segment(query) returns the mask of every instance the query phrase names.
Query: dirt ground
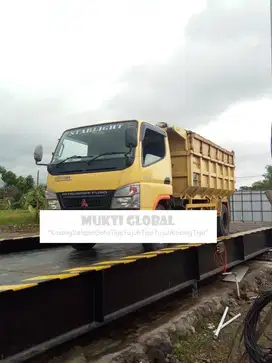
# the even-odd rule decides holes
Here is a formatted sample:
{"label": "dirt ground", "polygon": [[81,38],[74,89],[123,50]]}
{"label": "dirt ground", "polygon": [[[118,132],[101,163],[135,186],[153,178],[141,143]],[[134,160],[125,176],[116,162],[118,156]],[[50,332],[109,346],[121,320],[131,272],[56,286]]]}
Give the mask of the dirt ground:
{"label": "dirt ground", "polygon": [[242,232],[244,231],[256,229],[264,227],[272,227],[272,222],[247,222],[233,221],[235,222],[231,222],[230,231],[231,234],[236,233]]}
{"label": "dirt ground", "polygon": [[[245,352],[243,336],[244,320],[246,315],[253,304],[255,299],[261,292],[266,291],[272,288],[272,279],[271,274],[269,279],[259,280],[255,286],[243,293],[240,299],[233,300],[229,308],[229,312],[225,320],[225,322],[240,313],[242,315],[231,323],[220,332],[218,338],[215,338],[214,331],[217,328],[222,316],[222,311],[214,313],[207,317],[203,318],[201,322],[196,326],[193,333],[185,339],[181,338],[174,346],[173,356],[180,362],[187,363],[250,363]],[[258,343],[264,347],[271,346],[271,341],[266,337],[271,336],[272,328],[271,322],[266,328]],[[261,319],[263,319],[269,308],[265,308],[261,314]],[[242,361],[243,354],[244,356]]]}
{"label": "dirt ground", "polygon": [[23,224],[21,225],[0,225],[0,238],[5,238],[19,236],[26,235],[39,234],[39,225],[37,224]]}
{"label": "dirt ground", "polygon": [[[230,311],[225,320],[227,321],[241,312],[241,316],[231,323],[221,331],[218,338],[215,338],[214,331],[217,328],[222,316],[222,312],[218,312],[202,320],[195,329],[195,332],[186,339],[180,339],[175,345],[173,355],[179,362],[185,363],[236,363],[240,362],[244,352],[243,341],[243,322],[245,317],[253,302],[253,300],[245,300],[239,301],[231,306]],[[246,359],[244,363],[249,363]]]}

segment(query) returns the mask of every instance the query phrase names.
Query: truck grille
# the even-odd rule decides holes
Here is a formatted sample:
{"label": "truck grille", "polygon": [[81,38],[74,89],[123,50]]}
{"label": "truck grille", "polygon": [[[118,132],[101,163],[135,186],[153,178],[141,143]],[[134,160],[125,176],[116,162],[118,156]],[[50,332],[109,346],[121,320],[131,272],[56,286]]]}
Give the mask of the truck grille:
{"label": "truck grille", "polygon": [[83,209],[88,210],[109,210],[111,205],[112,198],[115,190],[104,190],[102,191],[94,191],[74,192],[70,192],[58,193],[59,201],[62,209],[69,210],[79,210]]}

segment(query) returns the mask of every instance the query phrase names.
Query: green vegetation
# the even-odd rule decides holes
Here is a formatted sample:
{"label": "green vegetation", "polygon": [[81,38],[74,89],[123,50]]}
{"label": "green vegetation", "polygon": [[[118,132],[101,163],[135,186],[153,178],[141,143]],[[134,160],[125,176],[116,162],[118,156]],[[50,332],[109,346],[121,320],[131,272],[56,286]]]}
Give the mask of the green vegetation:
{"label": "green vegetation", "polygon": [[30,175],[26,177],[18,176],[14,173],[5,169],[4,167],[0,167],[0,176],[4,184],[0,189],[0,225],[14,225],[39,224],[39,210],[44,209],[46,205],[45,192],[45,185],[36,185],[32,176]]}
{"label": "green vegetation", "polygon": [[240,190],[272,190],[272,165],[267,165],[265,169],[265,173],[263,176],[264,179],[260,181],[255,182],[250,186],[244,186],[240,187]]}
{"label": "green vegetation", "polygon": [[[223,329],[220,333],[220,335],[216,340],[214,337],[213,332],[217,327],[222,316],[222,312],[217,312],[206,318],[203,318],[201,322],[196,326],[195,332],[186,338],[182,338],[178,340],[174,347],[174,354],[181,362],[194,363],[229,363],[240,362],[241,355],[243,352],[240,345],[241,327],[244,316],[248,309],[248,304],[244,303],[240,308],[231,309],[235,311],[234,315],[242,311],[242,316]],[[230,319],[229,316],[226,320]]]}
{"label": "green vegetation", "polygon": [[32,213],[28,210],[21,210],[17,209],[19,210],[0,210],[0,225],[8,225],[12,224],[15,225],[32,224],[36,224],[37,223],[35,214]]}

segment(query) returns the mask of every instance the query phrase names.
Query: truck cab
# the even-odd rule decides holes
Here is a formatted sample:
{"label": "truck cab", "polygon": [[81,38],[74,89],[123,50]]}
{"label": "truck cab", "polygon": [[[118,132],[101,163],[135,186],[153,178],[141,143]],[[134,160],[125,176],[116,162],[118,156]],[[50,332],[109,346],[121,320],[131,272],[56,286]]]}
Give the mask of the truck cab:
{"label": "truck cab", "polygon": [[[134,120],[126,121],[109,121],[94,125],[75,128],[64,131],[59,140],[50,162],[47,168],[48,172],[46,196],[48,203],[48,209],[70,209],[74,210],[81,209],[107,210],[111,209],[130,210],[146,210],[167,208],[167,203],[172,193],[172,180],[170,151],[166,132],[160,127],[147,122]],[[72,245],[76,249],[92,248],[94,244],[78,244]],[[155,245],[143,244],[145,250],[151,250]],[[41,160],[36,150],[36,163]],[[160,242],[159,247],[165,247]]]}

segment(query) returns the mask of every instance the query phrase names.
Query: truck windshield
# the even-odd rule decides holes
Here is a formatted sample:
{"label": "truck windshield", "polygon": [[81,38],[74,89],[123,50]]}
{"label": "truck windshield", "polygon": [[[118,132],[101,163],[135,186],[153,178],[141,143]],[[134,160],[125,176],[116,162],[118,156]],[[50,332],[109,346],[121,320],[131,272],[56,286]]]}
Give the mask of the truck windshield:
{"label": "truck windshield", "polygon": [[[122,122],[115,122],[95,125],[68,130],[64,132],[53,155],[49,168],[49,172],[57,173],[83,170],[88,171],[102,169],[122,169],[126,167],[126,157],[130,150],[126,147],[125,138],[125,129],[132,126],[137,128],[137,121],[124,121]],[[134,149],[130,157],[134,158]]]}

